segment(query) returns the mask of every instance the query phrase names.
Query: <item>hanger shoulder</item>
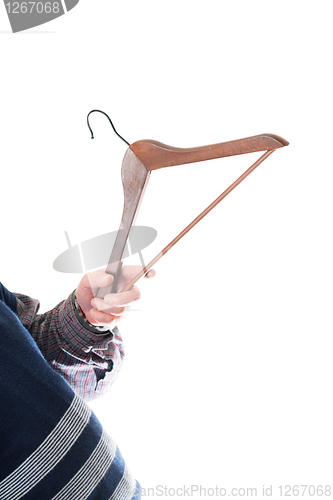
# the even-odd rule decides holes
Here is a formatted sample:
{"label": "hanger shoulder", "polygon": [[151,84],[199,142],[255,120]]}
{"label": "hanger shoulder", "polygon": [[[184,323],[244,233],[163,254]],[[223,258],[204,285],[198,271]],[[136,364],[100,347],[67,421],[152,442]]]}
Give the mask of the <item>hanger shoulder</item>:
{"label": "hanger shoulder", "polygon": [[[150,177],[150,173],[132,151],[128,148],[123,159],[122,170],[122,180],[124,192],[124,205],[122,217],[119,230],[115,242],[106,271],[109,274],[113,274],[115,278],[111,288],[112,293],[116,291],[118,281],[122,266],[122,258],[131,229],[134,224],[142,199]],[[103,297],[107,291],[97,293],[96,297]]]}
{"label": "hanger shoulder", "polygon": [[122,169],[122,178],[124,194],[124,205],[122,217],[120,225],[121,230],[118,234],[109,263],[107,272],[113,274],[121,259],[131,228],[135,221],[140,205],[142,199],[147,186],[150,175],[150,173],[142,164],[133,152],[128,148],[123,160]]}
{"label": "hanger shoulder", "polygon": [[289,143],[284,139],[276,135],[270,134],[261,135],[205,146],[190,148],[177,148],[151,140],[140,140],[130,145],[130,148],[137,157],[149,171],[170,166],[182,165],[188,163],[198,162],[213,159],[243,154],[268,150],[274,150],[288,145]]}

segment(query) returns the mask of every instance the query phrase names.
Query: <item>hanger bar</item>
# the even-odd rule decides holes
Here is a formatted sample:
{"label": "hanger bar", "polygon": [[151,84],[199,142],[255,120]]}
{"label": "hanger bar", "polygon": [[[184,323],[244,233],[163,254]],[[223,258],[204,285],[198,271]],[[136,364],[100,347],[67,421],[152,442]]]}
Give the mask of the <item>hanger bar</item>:
{"label": "hanger bar", "polygon": [[278,149],[289,144],[286,140],[276,135],[270,134],[265,134],[237,140],[205,146],[190,148],[177,148],[166,145],[156,141],[146,140],[140,140],[130,145],[130,148],[149,171],[170,166],[180,165],[242,154]]}
{"label": "hanger bar", "polygon": [[135,283],[148,272],[157,261],[162,257],[187,233],[204,217],[218,204],[237,186],[251,173],[269,156],[275,151],[273,150],[267,151],[250,167],[232,184],[217,198],[200,214],[180,233],[146,266],[128,283],[122,291],[123,292],[130,290]]}

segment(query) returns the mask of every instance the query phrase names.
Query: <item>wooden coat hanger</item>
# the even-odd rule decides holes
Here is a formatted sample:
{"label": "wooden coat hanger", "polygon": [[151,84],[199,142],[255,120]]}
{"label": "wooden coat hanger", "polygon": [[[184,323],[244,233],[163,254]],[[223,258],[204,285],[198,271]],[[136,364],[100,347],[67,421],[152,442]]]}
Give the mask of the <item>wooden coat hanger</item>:
{"label": "wooden coat hanger", "polygon": [[117,133],[112,122],[107,114],[99,110],[92,110],[87,117],[87,122],[93,139],[93,134],[89,122],[89,115],[93,112],[100,112],[108,118],[115,133],[129,146],[124,156],[121,171],[124,193],[124,208],[119,231],[105,272],[115,277],[111,288],[107,290],[99,290],[96,296],[102,298],[108,293],[115,292],[122,267],[122,258],[131,228],[134,223],[147,186],[151,171],[167,167],[256,152],[266,151],[263,155],[254,163],[232,184],[180,233],[146,266],[132,280],[122,291],[127,291],[164,255],[190,230],[256,168],[269,156],[276,150],[289,144],[285,139],[273,134],[265,134],[227,142],[192,148],[176,148],[151,140],[141,140],[130,144]]}

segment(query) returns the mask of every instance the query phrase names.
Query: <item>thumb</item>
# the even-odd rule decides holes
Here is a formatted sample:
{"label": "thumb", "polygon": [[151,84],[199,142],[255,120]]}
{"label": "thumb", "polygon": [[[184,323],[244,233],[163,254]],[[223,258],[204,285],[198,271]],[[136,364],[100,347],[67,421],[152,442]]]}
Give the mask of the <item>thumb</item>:
{"label": "thumb", "polygon": [[87,274],[82,278],[81,285],[84,289],[90,290],[94,293],[100,288],[110,287],[114,279],[113,275],[105,273],[105,270],[100,270],[93,272]]}

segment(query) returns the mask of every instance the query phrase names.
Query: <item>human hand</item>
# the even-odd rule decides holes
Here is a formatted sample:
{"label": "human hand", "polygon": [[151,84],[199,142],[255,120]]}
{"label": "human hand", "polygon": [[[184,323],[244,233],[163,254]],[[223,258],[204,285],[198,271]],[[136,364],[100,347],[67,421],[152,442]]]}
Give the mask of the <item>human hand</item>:
{"label": "human hand", "polygon": [[[95,298],[98,288],[105,289],[110,287],[114,279],[112,275],[105,273],[105,270],[99,270],[83,276],[76,290],[76,298],[87,320],[94,326],[100,326],[111,327],[115,326],[115,321],[120,319],[128,310],[129,306],[140,298],[140,290],[135,286],[129,291],[121,293],[107,293],[103,299]],[[118,282],[117,290],[122,290],[141,270],[142,266],[123,266]],[[151,269],[145,277],[149,279],[155,276],[155,271]]]}

